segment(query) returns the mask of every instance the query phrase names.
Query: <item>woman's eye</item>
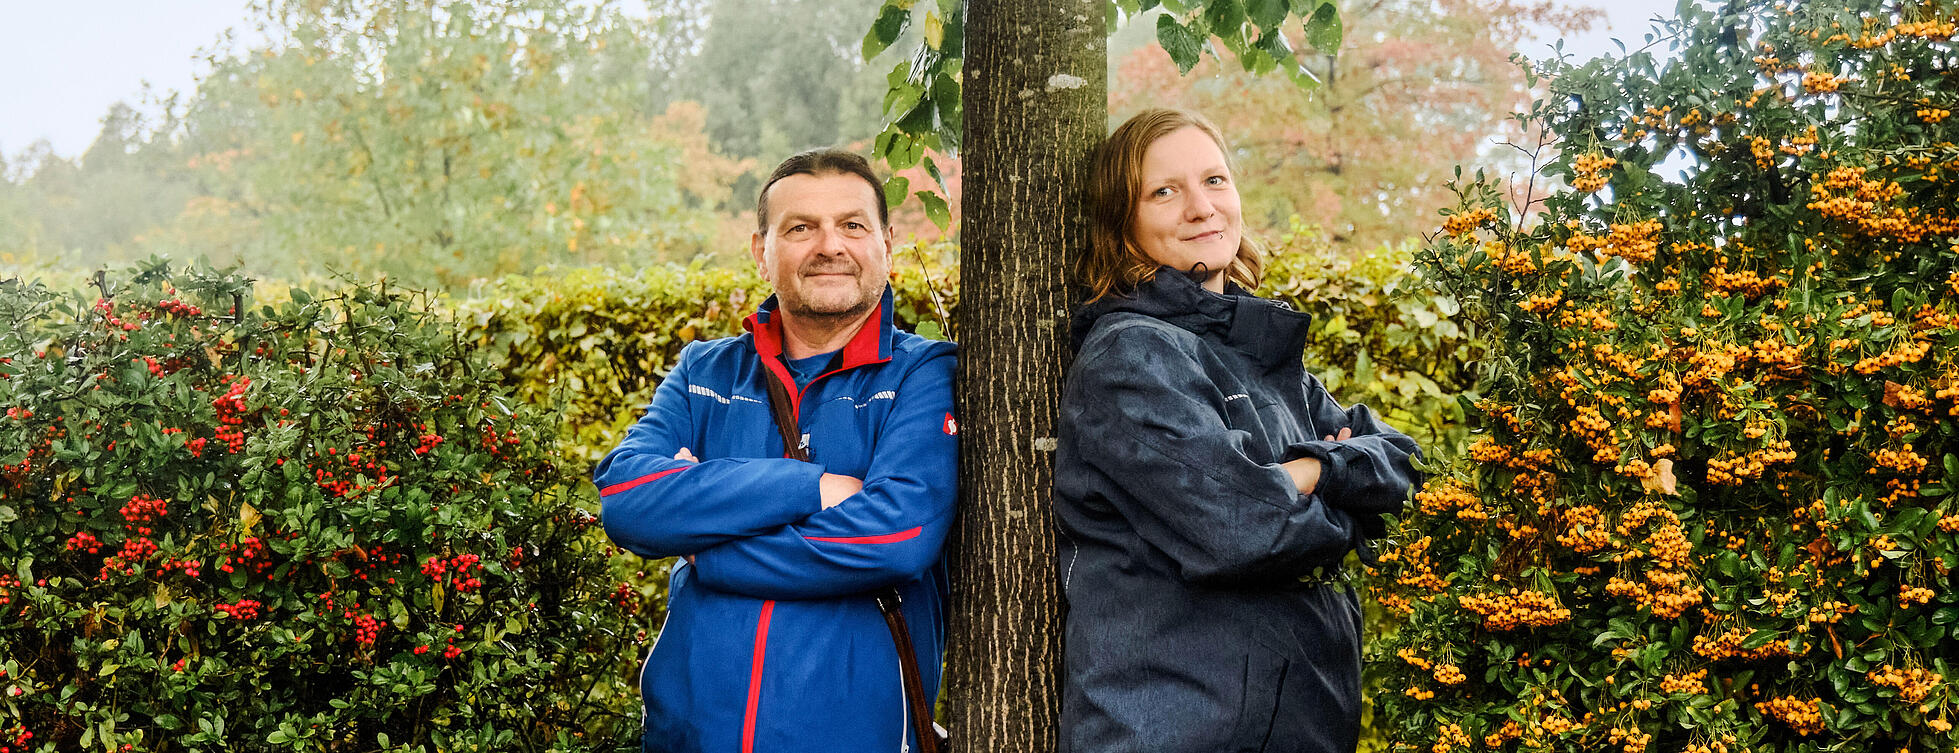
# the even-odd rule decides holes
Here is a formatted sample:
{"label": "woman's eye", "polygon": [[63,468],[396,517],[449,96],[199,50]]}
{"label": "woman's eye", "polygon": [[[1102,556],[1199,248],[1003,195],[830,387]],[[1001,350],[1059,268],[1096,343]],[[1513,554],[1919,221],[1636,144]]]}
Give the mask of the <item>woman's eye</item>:
{"label": "woman's eye", "polygon": [[1172,191],[1170,187],[1166,186],[1157,189],[1150,194],[1154,198],[1162,198],[1171,195]]}

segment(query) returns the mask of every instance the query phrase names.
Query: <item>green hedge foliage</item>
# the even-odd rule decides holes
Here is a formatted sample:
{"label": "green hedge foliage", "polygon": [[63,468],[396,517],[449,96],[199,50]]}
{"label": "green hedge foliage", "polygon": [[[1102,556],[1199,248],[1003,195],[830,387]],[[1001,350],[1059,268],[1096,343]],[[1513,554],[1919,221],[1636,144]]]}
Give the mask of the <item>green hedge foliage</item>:
{"label": "green hedge foliage", "polygon": [[424,297],[358,286],[326,298],[295,288],[279,306],[254,304],[249,280],[207,270],[175,272],[154,261],[71,296],[17,281],[0,282],[0,455],[0,751],[608,751],[636,736],[637,700],[630,688],[645,643],[643,598],[608,575],[608,546],[577,490],[584,468],[563,468],[552,454],[557,424],[503,388]]}
{"label": "green hedge foliage", "polygon": [[[1658,32],[1678,57],[1662,67],[1648,51],[1577,67],[1549,64],[1550,90],[1527,119],[1561,145],[1547,172],[1569,182],[1532,217],[1517,217],[1500,183],[1479,178],[1461,185],[1463,203],[1422,257],[1425,269],[1490,336],[1485,399],[1473,403],[1471,458],[1434,477],[1409,510],[1376,597],[1406,618],[1397,636],[1372,648],[1376,675],[1390,679],[1379,706],[1396,749],[1732,753],[1954,750],[1954,663],[1959,660],[1959,512],[1950,489],[1959,477],[1959,208],[1954,15],[1949,4],[1829,0],[1805,3],[1680,4],[1681,17]],[[1661,162],[1680,149],[1698,164],[1679,181],[1663,180]]]}
{"label": "green hedge foliage", "polygon": [[[502,278],[490,291],[457,304],[469,341],[484,348],[514,393],[539,406],[564,406],[565,459],[592,464],[621,440],[686,342],[741,334],[741,322],[769,293],[752,271],[661,265],[628,277],[607,269],[544,270],[534,275]],[[1378,249],[1349,258],[1330,248],[1315,227],[1299,226],[1271,243],[1265,285],[1259,290],[1315,317],[1307,362],[1342,400],[1369,402],[1431,447],[1458,447],[1466,436],[1456,395],[1473,388],[1471,366],[1480,356],[1472,328],[1460,322],[1454,298],[1434,294],[1408,275],[1414,252],[1404,247]],[[934,338],[957,337],[951,329],[958,288],[957,249],[949,245],[913,245],[895,252],[893,280],[897,326]]]}

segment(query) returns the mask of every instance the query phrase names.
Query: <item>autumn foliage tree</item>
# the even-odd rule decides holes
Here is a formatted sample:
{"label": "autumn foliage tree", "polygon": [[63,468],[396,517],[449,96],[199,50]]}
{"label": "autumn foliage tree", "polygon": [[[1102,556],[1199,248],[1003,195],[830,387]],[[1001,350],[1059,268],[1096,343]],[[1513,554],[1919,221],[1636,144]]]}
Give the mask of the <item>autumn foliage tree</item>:
{"label": "autumn foliage tree", "polygon": [[[1402,520],[1375,596],[1406,622],[1373,656],[1390,689],[1377,708],[1399,751],[1526,750],[1720,753],[1954,749],[1954,670],[1959,657],[1959,503],[1959,195],[1955,9],[1940,3],[1833,0],[1798,4],[1731,2],[1711,11],[1687,2],[1658,36],[1676,52],[1664,65],[1647,51],[1577,66],[1545,64],[1551,90],[1529,117],[1557,140],[1547,173],[1571,185],[1522,216],[1494,179],[1467,179],[1423,266],[1492,337],[1469,461],[1437,473]],[[1657,168],[1671,154],[1691,164],[1682,180],[1663,179]]]}

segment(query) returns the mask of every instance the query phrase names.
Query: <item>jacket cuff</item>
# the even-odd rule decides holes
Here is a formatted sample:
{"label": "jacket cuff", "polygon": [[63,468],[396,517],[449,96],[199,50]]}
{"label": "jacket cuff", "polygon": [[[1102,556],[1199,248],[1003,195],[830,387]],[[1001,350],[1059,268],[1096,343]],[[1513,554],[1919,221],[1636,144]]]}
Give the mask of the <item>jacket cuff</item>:
{"label": "jacket cuff", "polygon": [[1341,498],[1344,492],[1344,480],[1347,474],[1347,463],[1340,453],[1333,448],[1327,447],[1328,442],[1316,442],[1290,445],[1282,456],[1284,462],[1309,457],[1318,460],[1321,465],[1321,471],[1312,493],[1333,507],[1345,509]]}

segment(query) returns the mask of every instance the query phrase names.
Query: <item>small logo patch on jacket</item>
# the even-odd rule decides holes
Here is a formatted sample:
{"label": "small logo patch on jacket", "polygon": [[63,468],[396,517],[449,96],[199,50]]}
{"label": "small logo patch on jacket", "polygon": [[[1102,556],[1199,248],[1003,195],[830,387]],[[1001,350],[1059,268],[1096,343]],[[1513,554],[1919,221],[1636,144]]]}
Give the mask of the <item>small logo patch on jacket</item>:
{"label": "small logo patch on jacket", "polygon": [[943,430],[946,435],[952,435],[956,436],[958,433],[958,425],[952,414],[948,413],[944,417]]}

